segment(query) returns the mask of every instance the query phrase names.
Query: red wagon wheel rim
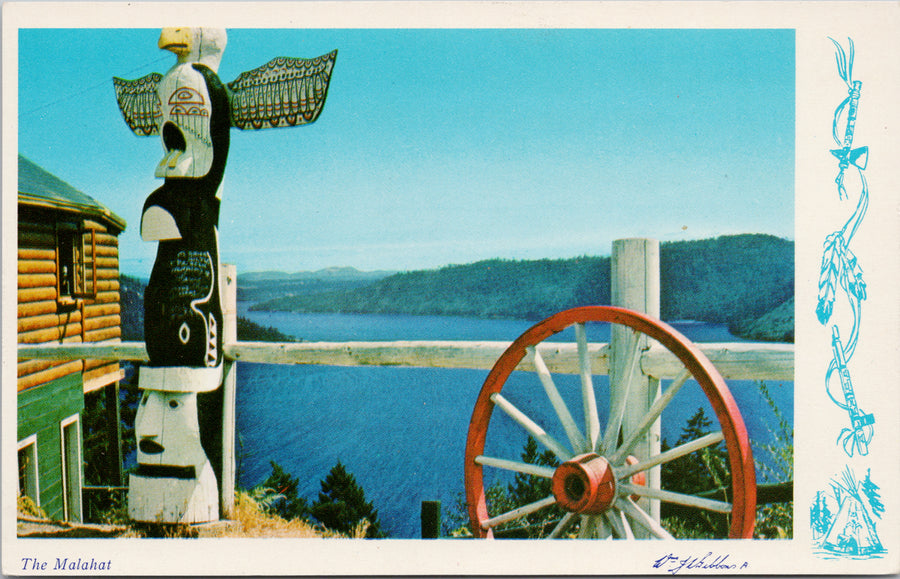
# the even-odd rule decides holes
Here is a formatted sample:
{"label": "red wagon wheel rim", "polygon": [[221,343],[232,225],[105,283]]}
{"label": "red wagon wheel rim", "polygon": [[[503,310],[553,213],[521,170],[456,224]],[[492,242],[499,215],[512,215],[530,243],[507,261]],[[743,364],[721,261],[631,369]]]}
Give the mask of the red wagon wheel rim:
{"label": "red wagon wheel rim", "polygon": [[[561,505],[568,511],[550,536],[560,536],[577,517],[600,512],[607,518],[613,536],[631,538],[630,522],[645,528],[653,538],[673,538],[631,499],[635,492],[649,498],[730,514],[729,538],[751,538],[755,524],[756,498],[755,468],[746,428],[737,405],[724,380],[706,356],[684,336],[666,323],[647,315],[621,308],[606,306],[586,306],[560,312],[536,324],[516,339],[495,363],[478,396],[469,425],[465,459],[465,479],[467,506],[473,534],[477,537],[493,537],[493,527],[555,504]],[[652,338],[677,357],[686,370],[658,399],[641,421],[642,426],[653,423],[687,379],[692,378],[701,386],[717,417],[721,430],[639,462],[627,454],[636,439],[619,441],[621,418],[608,421],[603,438],[592,442],[587,439],[598,436],[586,434],[579,442],[577,428],[570,429],[572,418],[557,410],[569,436],[569,447],[544,432],[500,393],[510,375],[528,354],[536,365],[543,364],[535,346],[571,326],[575,326],[583,375],[587,349],[584,327],[585,322],[604,322],[621,325]],[[731,476],[731,502],[712,501],[694,496],[649,489],[634,484],[634,477],[657,465],[717,443],[723,439],[726,445]],[[484,456],[484,449],[489,424],[495,405],[510,416],[564,463],[555,469]],[[484,489],[483,466],[551,478],[555,493],[539,501],[500,515],[489,516]],[[563,491],[564,481],[578,476],[595,487],[610,486],[617,489],[611,496],[600,490],[590,506],[581,494],[571,501]],[[594,398],[592,381],[588,377],[582,388],[589,388],[589,397]],[[585,432],[596,432],[597,425],[585,424]],[[616,414],[624,414],[624,403]]]}

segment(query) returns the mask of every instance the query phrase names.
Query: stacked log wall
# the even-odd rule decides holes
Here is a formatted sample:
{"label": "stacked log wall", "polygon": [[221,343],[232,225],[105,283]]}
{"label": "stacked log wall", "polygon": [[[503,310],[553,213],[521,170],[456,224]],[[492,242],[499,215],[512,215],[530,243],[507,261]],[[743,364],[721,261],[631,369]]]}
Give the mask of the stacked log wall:
{"label": "stacked log wall", "polygon": [[[118,242],[117,233],[98,221],[82,218],[76,214],[40,210],[34,212],[20,206],[18,229],[18,342],[22,344],[117,341],[121,336],[121,317],[119,285]],[[96,294],[92,297],[71,298],[58,295],[58,245],[56,229],[58,220],[76,224],[86,231],[94,230],[94,261],[96,269]],[[99,360],[30,360],[19,362],[17,368],[17,390],[21,391],[82,371],[85,384],[119,372],[119,363]]]}

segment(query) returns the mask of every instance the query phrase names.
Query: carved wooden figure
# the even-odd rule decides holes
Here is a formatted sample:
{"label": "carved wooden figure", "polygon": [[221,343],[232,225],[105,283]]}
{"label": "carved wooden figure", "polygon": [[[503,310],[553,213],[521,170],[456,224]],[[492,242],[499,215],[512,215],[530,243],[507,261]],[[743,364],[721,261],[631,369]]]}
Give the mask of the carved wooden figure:
{"label": "carved wooden figure", "polygon": [[129,479],[129,515],[133,520],[190,523],[218,520],[218,489],[215,474],[201,444],[197,414],[197,392],[167,392],[155,390],[144,390],[136,418],[137,453],[138,467]]}
{"label": "carved wooden figure", "polygon": [[[145,295],[145,338],[150,364],[140,369],[139,384],[145,391],[144,403],[161,400],[177,401],[166,393],[179,391],[184,412],[178,415],[193,413],[193,422],[186,422],[175,439],[167,435],[170,450],[184,443],[189,460],[174,451],[151,453],[139,447],[154,449],[152,441],[164,413],[139,412],[137,419],[139,476],[133,476],[129,492],[129,513],[136,521],[193,522],[218,519],[214,476],[208,481],[209,461],[201,461],[194,451],[198,392],[214,391],[222,381],[222,311],[219,294],[218,220],[222,181],[228,152],[230,128],[253,129],[297,126],[314,122],[322,111],[337,51],[313,59],[277,58],[254,70],[245,72],[226,86],[216,74],[227,40],[225,30],[202,28],[164,28],[157,45],[177,55],[177,63],[164,75],[153,73],[136,80],[114,79],[118,104],[129,127],[140,136],[160,135],[165,152],[154,173],[166,181],[145,200],[141,222],[142,239],[160,242]],[[153,463],[165,455],[178,463]],[[213,499],[197,499],[210,493]],[[213,501],[208,505],[195,502],[203,500]],[[184,478],[192,471],[194,478]]]}

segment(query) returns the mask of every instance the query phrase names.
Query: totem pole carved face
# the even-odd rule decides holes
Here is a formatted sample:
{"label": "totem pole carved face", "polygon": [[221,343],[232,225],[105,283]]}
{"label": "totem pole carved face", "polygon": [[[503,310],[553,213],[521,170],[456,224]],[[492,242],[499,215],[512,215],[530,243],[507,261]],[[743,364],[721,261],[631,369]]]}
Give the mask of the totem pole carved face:
{"label": "totem pole carved face", "polygon": [[217,73],[221,57],[227,43],[227,35],[224,29],[189,27],[170,27],[162,29],[158,44],[160,49],[168,50],[177,55],[179,64],[190,63],[199,63],[207,66]]}
{"label": "totem pole carved face", "polygon": [[155,390],[144,390],[135,421],[136,436],[138,443],[137,461],[142,475],[149,476],[172,476],[176,478],[196,478],[200,469],[207,459],[200,441],[197,407],[197,394],[193,392],[167,392]]}
{"label": "totem pole carved face", "polygon": [[193,65],[205,65],[216,73],[227,41],[226,31],[222,30],[201,28],[164,28],[157,45],[178,55],[178,61],[159,82],[158,93],[160,112],[158,123],[165,153],[155,172],[155,177],[184,177],[197,178],[205,176],[210,170],[213,158],[213,142],[210,132],[210,122],[213,114],[211,101],[205,77]]}
{"label": "totem pole carved face", "polygon": [[218,520],[218,489],[216,477],[201,445],[197,415],[197,394],[193,392],[174,392],[155,390],[144,390],[135,421],[138,444],[138,469],[129,477],[129,494],[128,503],[129,515],[133,520],[166,523],[191,523]]}

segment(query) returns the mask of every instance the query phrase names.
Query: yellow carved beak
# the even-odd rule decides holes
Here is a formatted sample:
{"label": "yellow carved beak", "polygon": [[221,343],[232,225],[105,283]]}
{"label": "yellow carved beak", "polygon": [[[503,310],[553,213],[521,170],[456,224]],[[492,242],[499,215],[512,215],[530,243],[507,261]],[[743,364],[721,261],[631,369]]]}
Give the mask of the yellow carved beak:
{"label": "yellow carved beak", "polygon": [[192,39],[191,29],[186,27],[179,27],[177,28],[163,28],[158,43],[160,49],[168,50],[178,55],[183,55],[190,52]]}

